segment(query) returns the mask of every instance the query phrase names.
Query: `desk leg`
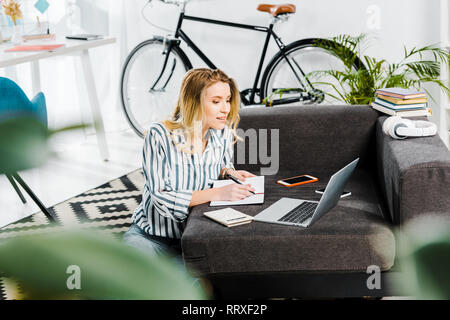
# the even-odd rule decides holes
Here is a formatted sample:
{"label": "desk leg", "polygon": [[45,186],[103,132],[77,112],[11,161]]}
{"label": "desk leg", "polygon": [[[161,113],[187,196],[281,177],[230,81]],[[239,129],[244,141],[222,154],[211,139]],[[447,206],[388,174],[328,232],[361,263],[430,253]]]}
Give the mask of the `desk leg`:
{"label": "desk leg", "polygon": [[109,152],[106,140],[103,120],[98,99],[97,92],[93,75],[91,62],[88,50],[83,50],[81,57],[81,59],[84,75],[86,87],[91,108],[92,115],[94,120],[97,137],[100,153],[104,160],[108,162],[109,156]]}
{"label": "desk leg", "polygon": [[18,80],[17,74],[17,70],[16,66],[10,66],[5,68],[4,69],[5,74],[4,76],[9,79],[15,81],[17,84]]}
{"label": "desk leg", "polygon": [[39,61],[37,60],[31,62],[31,68],[32,82],[33,96],[37,95],[41,90],[40,71]]}

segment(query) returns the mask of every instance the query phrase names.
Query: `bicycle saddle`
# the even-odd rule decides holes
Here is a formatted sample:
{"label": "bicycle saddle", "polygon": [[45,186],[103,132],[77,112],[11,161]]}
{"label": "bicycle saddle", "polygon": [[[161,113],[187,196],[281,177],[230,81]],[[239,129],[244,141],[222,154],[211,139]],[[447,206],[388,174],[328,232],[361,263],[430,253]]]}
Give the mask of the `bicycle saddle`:
{"label": "bicycle saddle", "polygon": [[267,12],[274,16],[275,17],[280,14],[286,14],[295,13],[296,11],[296,6],[293,4],[272,5],[268,4],[260,4],[257,8],[258,11]]}

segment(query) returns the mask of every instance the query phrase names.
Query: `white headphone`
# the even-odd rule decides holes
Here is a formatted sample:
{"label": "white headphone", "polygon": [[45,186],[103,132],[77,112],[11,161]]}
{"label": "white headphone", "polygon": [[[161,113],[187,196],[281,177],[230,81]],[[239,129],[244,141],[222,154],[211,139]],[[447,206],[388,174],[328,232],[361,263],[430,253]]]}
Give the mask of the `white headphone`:
{"label": "white headphone", "polygon": [[398,116],[392,116],[387,118],[383,124],[383,132],[393,138],[398,139],[404,139],[407,137],[415,137],[432,136],[436,135],[437,131],[437,127],[434,123],[427,121],[420,120],[414,121],[408,119],[404,119]]}

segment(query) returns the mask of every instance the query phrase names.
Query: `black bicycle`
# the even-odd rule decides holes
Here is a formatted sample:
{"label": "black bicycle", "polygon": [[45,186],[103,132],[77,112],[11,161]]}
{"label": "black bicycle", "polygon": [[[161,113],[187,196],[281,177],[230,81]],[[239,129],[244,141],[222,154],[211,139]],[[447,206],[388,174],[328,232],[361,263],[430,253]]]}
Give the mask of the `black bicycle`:
{"label": "black bicycle", "polygon": [[[243,106],[261,104],[265,98],[270,97],[269,106],[293,103],[302,104],[318,104],[324,101],[329,86],[321,85],[311,80],[310,75],[319,70],[338,70],[344,67],[343,62],[327,50],[317,46],[318,41],[335,47],[340,45],[325,39],[312,38],[299,40],[286,45],[282,41],[274,31],[274,25],[280,22],[287,21],[296,11],[295,5],[290,4],[282,5],[259,5],[257,10],[269,13],[271,19],[268,27],[243,24],[186,15],[185,10],[186,5],[189,0],[159,0],[167,4],[174,4],[181,7],[177,25],[173,35],[165,37],[157,36],[141,43],[134,48],[127,58],[123,68],[121,83],[121,96],[123,108],[127,119],[131,126],[138,135],[143,137],[145,129],[150,123],[161,120],[172,112],[176,104],[176,100],[184,73],[193,67],[189,59],[180,46],[182,42],[186,43],[210,68],[217,69],[217,67],[188,36],[182,29],[183,22],[187,20],[204,23],[251,30],[267,33],[254,81],[253,86],[240,92]],[[262,70],[269,42],[273,38],[279,50],[267,65],[262,74]],[[364,68],[363,63],[355,55],[354,66],[355,70]],[[333,83],[334,79],[321,79],[321,82]],[[145,19],[144,10],[153,0],[149,0],[142,10]],[[342,46],[341,50],[349,50]]]}

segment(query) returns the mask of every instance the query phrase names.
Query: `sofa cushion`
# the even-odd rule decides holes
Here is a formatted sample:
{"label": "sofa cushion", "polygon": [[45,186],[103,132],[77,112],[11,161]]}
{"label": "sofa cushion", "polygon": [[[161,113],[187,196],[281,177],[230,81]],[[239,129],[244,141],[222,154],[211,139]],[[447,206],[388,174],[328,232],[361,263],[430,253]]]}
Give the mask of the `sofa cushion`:
{"label": "sofa cushion", "polygon": [[[271,158],[277,157],[279,170],[296,170],[300,169],[319,170],[326,168],[330,170],[338,170],[356,158],[360,158],[359,165],[375,171],[375,125],[379,114],[369,106],[327,105],[317,106],[284,106],[269,108],[245,108],[240,110],[239,135],[246,140],[235,143],[234,162],[236,168],[255,171],[259,173],[261,168],[274,167],[266,163],[264,157],[269,153]],[[272,140],[276,143],[278,138],[278,149],[272,147]],[[267,134],[267,142],[263,139]],[[267,147],[267,151],[260,149]],[[273,173],[261,173],[265,175]]]}
{"label": "sofa cushion", "polygon": [[[395,253],[395,242],[393,232],[383,218],[372,178],[366,171],[356,170],[345,188],[352,192],[351,196],[341,200],[338,205],[309,228],[298,227],[256,222],[231,228],[227,228],[203,216],[203,212],[221,209],[204,204],[194,207],[191,212],[182,239],[183,254],[187,266],[200,275],[239,272],[323,271],[346,271],[365,272],[370,265],[377,265],[383,270],[389,270],[393,264]],[[276,184],[276,180],[300,174],[304,172],[280,171],[277,175],[265,177],[265,204],[234,206],[233,208],[244,213],[254,216],[282,197],[287,197],[312,200],[319,200],[320,196],[313,191],[325,187],[333,172],[307,172],[318,177],[320,182],[289,188]]]}

